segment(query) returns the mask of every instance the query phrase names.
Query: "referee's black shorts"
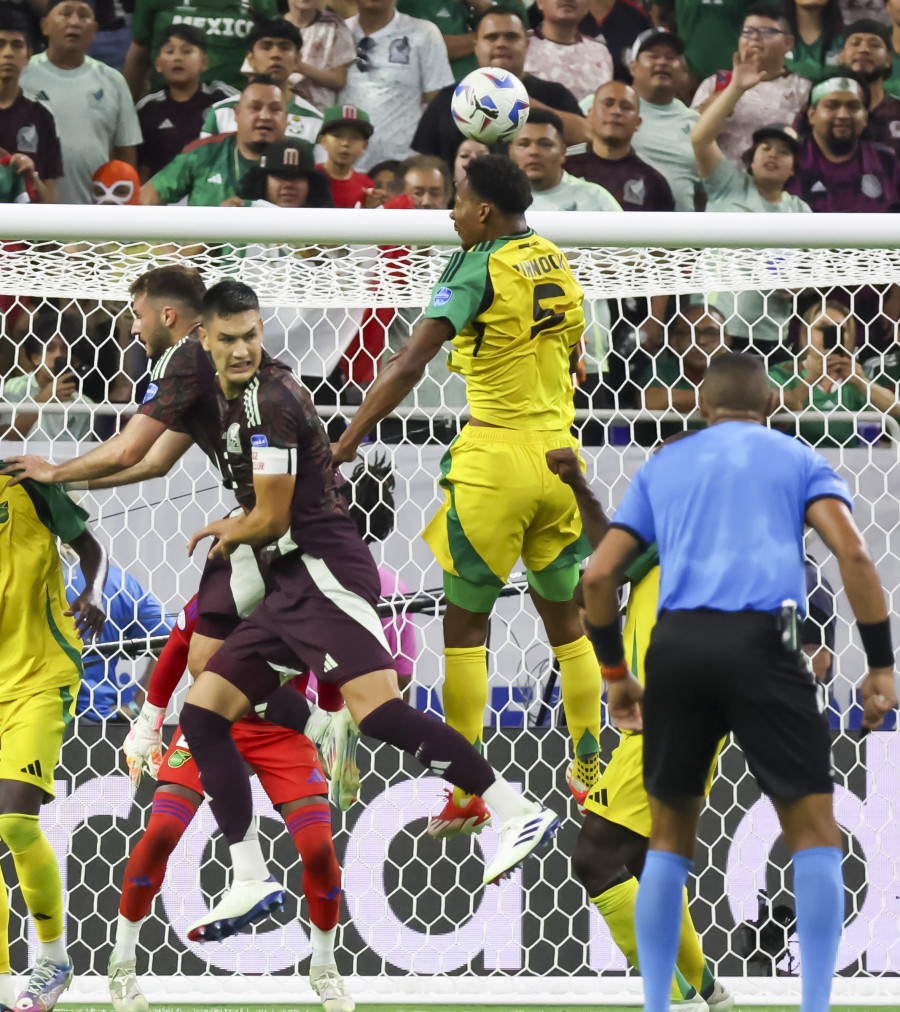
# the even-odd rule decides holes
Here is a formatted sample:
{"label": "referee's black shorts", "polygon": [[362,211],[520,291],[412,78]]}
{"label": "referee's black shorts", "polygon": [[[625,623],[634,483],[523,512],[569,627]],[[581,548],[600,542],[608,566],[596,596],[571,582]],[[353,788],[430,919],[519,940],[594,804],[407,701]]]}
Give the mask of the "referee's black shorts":
{"label": "referee's black shorts", "polygon": [[649,795],[661,799],[703,795],[705,782],[720,739],[731,730],[763,792],[772,798],[787,799],[833,791],[830,737],[814,676],[799,656],[784,649],[774,615],[758,612],[723,612],[699,609],[661,612],[645,659],[646,685],[644,700],[644,781]]}

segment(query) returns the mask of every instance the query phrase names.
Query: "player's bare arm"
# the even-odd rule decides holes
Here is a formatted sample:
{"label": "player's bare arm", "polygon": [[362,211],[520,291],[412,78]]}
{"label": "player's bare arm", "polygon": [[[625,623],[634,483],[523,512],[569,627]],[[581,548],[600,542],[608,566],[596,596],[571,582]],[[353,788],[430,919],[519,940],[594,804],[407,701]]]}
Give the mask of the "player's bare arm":
{"label": "player's bare arm", "polygon": [[27,478],[43,483],[81,481],[96,479],[117,473],[133,466],[141,460],[164,431],[166,427],[163,423],[142,414],[137,414],[130,419],[123,431],[89,452],[59,465],[55,465],[34,455],[24,455],[7,459],[7,464],[2,473],[15,475],[9,484],[16,484]]}
{"label": "player's bare arm", "polygon": [[247,544],[255,548],[261,548],[278,539],[289,529],[291,517],[291,503],[296,475],[254,475],[253,485],[257,503],[250,512],[238,517],[224,519],[208,525],[194,534],[188,546],[188,555],[192,554],[200,540],[210,536],[217,539],[209,553],[209,558],[221,557],[228,558],[240,544]]}
{"label": "player's bare arm", "polygon": [[592,548],[596,549],[608,530],[608,521],[602,507],[587,482],[576,453],[569,447],[549,451],[544,455],[549,469],[565,483],[571,487],[580,512],[583,528]]}
{"label": "player's bare arm", "polygon": [[105,477],[87,480],[87,488],[91,490],[102,490],[136,483],[166,475],[178,460],[194,442],[190,435],[166,429],[141,460],[131,467]]}
{"label": "player's bare arm", "polygon": [[[888,611],[882,586],[864,538],[857,526],[847,505],[837,498],[824,498],[810,504],[805,519],[815,529],[837,559],[848,600],[859,625],[868,657],[871,653],[866,638],[887,629],[889,638]],[[870,656],[869,670],[859,688],[864,710],[862,726],[870,731],[880,727],[886,714],[898,705],[893,662],[886,649],[881,660],[891,662],[873,666]]]}
{"label": "player's bare arm", "polygon": [[624,646],[619,625],[618,588],[629,565],[640,554],[641,544],[637,538],[626,530],[614,527],[608,530],[590,559],[583,580],[587,629],[601,665],[601,672],[608,687],[608,702],[610,717],[614,725],[625,730],[643,730],[640,703],[644,689],[625,664]]}
{"label": "player's bare arm", "polygon": [[332,448],[335,465],[353,460],[363,439],[375,425],[391,413],[422,377],[428,364],[455,334],[453,327],[446,318],[426,318],[419,322],[408,340],[398,352],[390,358],[371,385],[359,409],[338,442]]}
{"label": "player's bare arm", "polygon": [[71,604],[70,608],[63,614],[74,617],[77,632],[85,642],[90,642],[102,631],[106,618],[103,608],[103,592],[108,570],[108,559],[106,551],[89,530],[86,529],[70,543],[78,556],[85,581],[85,589]]}

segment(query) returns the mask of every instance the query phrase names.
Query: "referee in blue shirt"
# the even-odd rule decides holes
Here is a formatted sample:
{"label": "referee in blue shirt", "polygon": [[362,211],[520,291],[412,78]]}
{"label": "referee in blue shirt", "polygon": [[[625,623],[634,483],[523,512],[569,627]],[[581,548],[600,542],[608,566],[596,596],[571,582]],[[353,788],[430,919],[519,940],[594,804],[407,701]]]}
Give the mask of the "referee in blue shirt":
{"label": "referee in blue shirt", "polygon": [[[636,901],[635,924],[647,1012],[667,1012],[679,936],[683,891],[690,869],[705,780],[720,737],[733,731],[762,790],[773,800],[792,859],[803,978],[801,1012],[827,1012],[844,911],[840,832],[833,816],[830,738],[812,675],[800,651],[796,611],[805,612],[804,524],[814,528],[836,557],[848,599],[856,617],[869,668],[860,688],[865,728],[876,729],[896,703],[892,641],[884,594],[865,541],[852,519],[850,490],[823,458],[801,442],[764,426],[776,403],[760,358],[729,353],[714,357],[701,387],[698,403],[709,427],[663,449],[637,472],[588,567],[584,583],[587,620],[608,688],[611,717],[620,726],[644,729],[644,782],[650,798],[653,831]],[[646,691],[625,667],[617,593],[624,571],[646,544],[658,543],[661,575],[658,619],[646,657]]]}

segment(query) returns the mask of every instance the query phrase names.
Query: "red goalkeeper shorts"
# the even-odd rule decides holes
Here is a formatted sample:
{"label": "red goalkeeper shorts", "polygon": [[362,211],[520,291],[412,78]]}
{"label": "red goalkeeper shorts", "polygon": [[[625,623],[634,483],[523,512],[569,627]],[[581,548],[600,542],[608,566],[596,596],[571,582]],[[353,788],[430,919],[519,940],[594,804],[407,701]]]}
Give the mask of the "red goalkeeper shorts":
{"label": "red goalkeeper shorts", "polygon": [[[320,764],[316,748],[308,738],[295,732],[266,722],[241,720],[233,725],[232,734],[241,755],[256,775],[273,805],[277,805],[311,796],[328,794],[328,784]],[[160,783],[177,784],[204,796],[198,769],[179,725],[174,733],[171,744],[164,757],[158,778]]]}

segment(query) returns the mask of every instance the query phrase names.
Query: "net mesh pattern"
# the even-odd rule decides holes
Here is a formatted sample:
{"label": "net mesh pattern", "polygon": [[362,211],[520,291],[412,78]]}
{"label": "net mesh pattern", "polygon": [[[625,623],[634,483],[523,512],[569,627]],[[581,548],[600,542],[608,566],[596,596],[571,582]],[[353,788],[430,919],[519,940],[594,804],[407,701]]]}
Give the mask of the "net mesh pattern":
{"label": "net mesh pattern", "polygon": [[[564,249],[585,294],[587,329],[575,405],[591,485],[608,511],[661,437],[699,424],[695,391],[709,354],[728,344],[765,354],[781,401],[775,424],[819,447],[848,482],[892,606],[900,583],[896,400],[900,369],[896,332],[900,252],[888,249],[630,249],[594,247]],[[570,871],[570,858],[581,819],[563,783],[569,752],[554,660],[520,574],[515,575],[491,620],[487,754],[494,766],[550,803],[565,819],[557,846],[495,889],[480,888],[482,860],[497,845],[494,834],[440,844],[424,836],[425,819],[441,805],[443,784],[385,748],[364,749],[361,803],[333,818],[345,893],[337,964],[356,981],[388,979],[396,994],[496,994],[541,1002],[561,975],[574,995],[635,995],[633,976]],[[442,245],[147,244],[135,242],[3,242],[0,255],[0,453],[32,452],[62,460],[111,435],[147,387],[146,357],[130,333],[128,285],[150,266],[190,260],[209,283],[230,276],[251,284],[260,296],[267,351],[290,363],[312,391],[332,438],[338,435],[384,358],[409,336],[452,249]],[[807,639],[823,682],[834,741],[838,816],[845,834],[846,929],[838,961],[841,972],[871,996],[897,995],[900,843],[892,821],[899,800],[900,745],[891,731],[860,737],[857,690],[865,666],[834,560],[822,543],[810,537],[812,616]],[[111,649],[126,644],[106,678],[115,701],[104,720],[81,713],[63,749],[56,799],[41,815],[65,876],[69,945],[80,978],[102,989],[125,861],[146,822],[153,785],[145,783],[133,797],[119,749],[128,724],[120,719],[151,656],[147,638],[164,632],[137,595],[115,612]],[[254,793],[273,873],[289,886],[286,912],[249,934],[207,948],[187,941],[186,927],[226,885],[227,852],[204,806],[171,860],[166,883],[140,938],[138,969],[161,994],[266,995],[272,999],[313,998],[292,976],[310,952],[298,854],[256,781]],[[727,745],[703,821],[691,893],[693,915],[713,970],[740,988],[782,988],[798,972],[790,862],[769,803],[761,798],[738,748]],[[395,477],[396,524],[372,552],[402,580],[406,593],[392,599],[396,621],[415,628],[411,699],[441,715],[441,572],[419,534],[442,500],[436,483],[442,455],[466,417],[464,383],[437,357],[414,392],[362,450],[365,461],[385,454]],[[152,594],[171,621],[196,590],[201,565],[184,551],[190,534],[234,505],[206,458],[192,449],[164,479],[81,497],[116,565]],[[12,888],[13,970],[25,970],[33,941],[17,886]],[[602,734],[604,761],[619,738],[609,727]],[[16,877],[4,855],[8,883]]]}

